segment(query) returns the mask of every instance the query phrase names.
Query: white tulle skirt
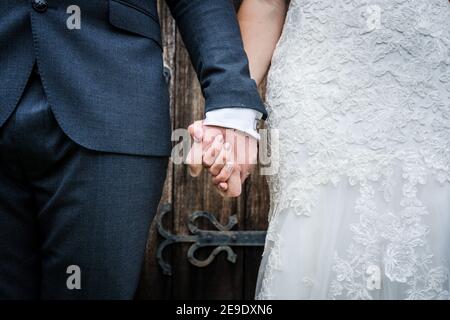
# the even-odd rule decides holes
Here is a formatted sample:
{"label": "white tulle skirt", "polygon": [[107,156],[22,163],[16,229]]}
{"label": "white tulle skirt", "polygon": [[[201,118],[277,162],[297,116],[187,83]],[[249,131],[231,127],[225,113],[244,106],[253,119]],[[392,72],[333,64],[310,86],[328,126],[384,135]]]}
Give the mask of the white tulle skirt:
{"label": "white tulle skirt", "polygon": [[373,182],[361,190],[360,185],[352,186],[347,182],[340,182],[336,186],[328,185],[320,186],[317,192],[316,204],[309,215],[298,215],[296,208],[288,207],[278,212],[276,208],[272,208],[273,212],[258,280],[256,299],[449,299],[450,241],[450,186],[449,182],[441,183],[431,178],[423,185],[417,186],[416,204],[406,204],[402,178],[398,174],[398,183],[390,200],[387,201],[382,193],[377,191],[377,182]]}

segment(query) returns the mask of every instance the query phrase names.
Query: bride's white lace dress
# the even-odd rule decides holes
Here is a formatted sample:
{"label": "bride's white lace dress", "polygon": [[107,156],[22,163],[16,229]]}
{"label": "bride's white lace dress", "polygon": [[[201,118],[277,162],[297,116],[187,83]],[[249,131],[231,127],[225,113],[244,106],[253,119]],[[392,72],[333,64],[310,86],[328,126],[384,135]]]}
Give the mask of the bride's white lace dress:
{"label": "bride's white lace dress", "polygon": [[271,193],[271,219],[256,294],[261,299],[449,299],[450,240],[450,4],[448,0],[292,0],[283,33],[274,56],[269,76],[267,97],[270,114],[269,127],[279,129],[280,143],[280,168],[277,175],[269,177]]}

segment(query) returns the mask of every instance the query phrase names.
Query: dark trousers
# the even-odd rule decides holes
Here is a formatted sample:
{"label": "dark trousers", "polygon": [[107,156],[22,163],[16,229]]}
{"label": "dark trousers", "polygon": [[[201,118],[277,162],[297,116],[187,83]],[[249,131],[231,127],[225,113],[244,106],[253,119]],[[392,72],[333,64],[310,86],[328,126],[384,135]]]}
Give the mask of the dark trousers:
{"label": "dark trousers", "polygon": [[[15,112],[0,130],[0,299],[131,299],[135,294],[143,261],[149,227],[158,205],[166,173],[167,158],[138,156],[98,152],[86,149],[74,143],[60,129],[48,104],[39,76],[34,72]],[[78,275],[81,287],[77,288]]]}

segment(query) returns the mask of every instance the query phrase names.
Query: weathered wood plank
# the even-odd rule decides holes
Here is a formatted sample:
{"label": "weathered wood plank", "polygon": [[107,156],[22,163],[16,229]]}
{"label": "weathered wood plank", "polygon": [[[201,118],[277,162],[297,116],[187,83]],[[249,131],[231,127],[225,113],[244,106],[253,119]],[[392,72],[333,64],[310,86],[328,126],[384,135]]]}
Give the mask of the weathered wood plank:
{"label": "weathered wood plank", "polygon": [[[243,296],[240,290],[242,278],[242,254],[235,265],[228,263],[223,254],[219,255],[211,265],[205,268],[198,268],[191,265],[186,258],[188,245],[179,245],[175,250],[177,258],[174,267],[174,280],[173,297],[177,299],[186,298],[198,299],[211,298],[239,299]],[[178,234],[187,234],[186,222],[189,214],[197,210],[205,210],[216,214],[222,223],[226,222],[230,214],[237,214],[239,219],[243,219],[242,204],[236,200],[222,199],[217,193],[212,185],[206,172],[199,178],[191,178],[185,166],[176,166],[174,173],[174,184],[175,188],[174,201],[174,211],[175,215],[174,230]],[[178,34],[176,57],[176,68],[175,77],[176,81],[175,98],[175,128],[185,128],[195,120],[202,119],[204,115],[203,110],[204,101],[200,93],[200,87],[195,73],[192,67],[187,53]],[[204,229],[212,226],[203,225]]]}
{"label": "weathered wood plank", "polygon": [[[191,265],[186,258],[188,245],[179,245],[166,249],[167,260],[173,265],[173,277],[163,275],[156,261],[156,250],[160,240],[154,224],[150,230],[145,263],[138,295],[142,299],[180,299],[184,298],[197,299],[232,299],[253,298],[254,289],[262,248],[235,248],[238,258],[236,264],[232,264],[226,260],[225,254],[221,253],[211,265],[205,268],[198,268]],[[215,214],[222,223],[226,224],[230,215],[237,214],[239,222],[238,230],[263,230],[267,227],[268,193],[264,177],[253,175],[246,184],[243,195],[238,199],[223,199],[217,194],[206,173],[195,179],[190,177],[186,167],[170,164],[163,197],[161,203],[173,203],[173,212],[167,226],[170,231],[177,234],[189,234],[186,225],[188,215],[197,210],[204,210]],[[170,67],[172,71],[170,94],[171,94],[171,111],[173,128],[186,128],[190,123],[203,117],[203,102],[198,81],[178,32],[176,31],[175,24],[164,1],[158,0],[164,43],[164,57],[166,65]],[[206,257],[212,249],[205,249],[199,253],[198,257]],[[207,223],[202,223],[201,228],[214,228]],[[234,2],[237,6],[240,1],[236,0]]]}

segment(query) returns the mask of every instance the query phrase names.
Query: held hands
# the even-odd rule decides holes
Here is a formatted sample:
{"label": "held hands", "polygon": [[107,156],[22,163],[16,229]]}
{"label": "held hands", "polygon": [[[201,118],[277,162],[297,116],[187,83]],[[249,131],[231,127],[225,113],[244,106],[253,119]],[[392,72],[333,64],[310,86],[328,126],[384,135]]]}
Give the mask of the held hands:
{"label": "held hands", "polygon": [[220,194],[225,197],[236,197],[240,195],[242,191],[242,185],[250,174],[256,164],[258,148],[256,139],[237,130],[214,126],[203,125],[203,121],[197,121],[188,127],[190,134],[194,141],[186,161],[189,166],[191,176],[195,177],[199,175],[203,168],[207,169],[211,175],[213,184],[217,187]]}

